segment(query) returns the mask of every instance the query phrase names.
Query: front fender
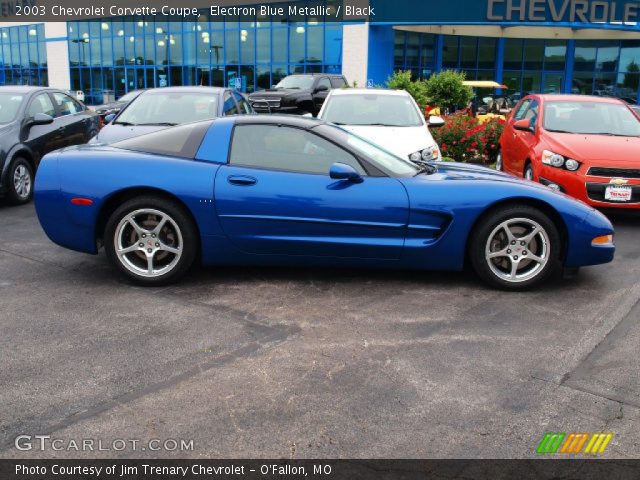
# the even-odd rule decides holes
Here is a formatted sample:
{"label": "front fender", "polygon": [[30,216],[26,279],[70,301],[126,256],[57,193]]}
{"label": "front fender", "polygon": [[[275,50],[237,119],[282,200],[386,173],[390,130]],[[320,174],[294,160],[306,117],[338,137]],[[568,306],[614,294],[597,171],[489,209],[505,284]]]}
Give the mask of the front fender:
{"label": "front fender", "polygon": [[[567,239],[565,263],[568,267],[593,264],[612,260],[606,255],[602,256],[592,249],[591,242],[594,237],[613,233],[613,228],[607,219],[587,205],[538,185],[505,177],[502,181],[495,175],[496,180],[472,179],[442,180],[437,174],[402,180],[411,200],[411,218],[403,257],[406,265],[418,265],[426,268],[459,270],[463,268],[466,256],[467,242],[472,230],[484,213],[502,203],[534,202],[552,209],[563,222]],[[440,233],[436,241],[429,242],[425,235],[433,230],[435,218],[443,219]]]}

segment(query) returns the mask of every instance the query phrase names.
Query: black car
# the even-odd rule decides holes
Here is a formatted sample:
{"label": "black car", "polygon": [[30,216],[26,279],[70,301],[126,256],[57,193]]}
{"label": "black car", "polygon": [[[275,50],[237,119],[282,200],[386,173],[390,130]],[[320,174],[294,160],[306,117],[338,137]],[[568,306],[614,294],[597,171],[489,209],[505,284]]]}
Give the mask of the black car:
{"label": "black car", "polygon": [[321,74],[306,74],[304,75],[291,75],[286,77],[271,89],[257,92],[249,95],[249,101],[254,110],[258,113],[281,113],[302,114],[309,113],[316,116],[328,94],[329,90],[348,86],[346,79],[343,75]]}
{"label": "black car", "polygon": [[47,153],[66,146],[85,143],[98,132],[98,115],[90,111],[82,104],[61,90],[43,87],[6,86],[0,88],[0,195],[5,196],[10,203],[19,204],[28,202],[32,198],[34,173],[42,157]]}
{"label": "black car", "polygon": [[117,114],[121,110],[129,103],[136,98],[143,92],[146,90],[141,89],[139,90],[133,90],[127,93],[114,102],[112,102],[96,106],[95,111],[103,120],[105,116],[112,114]]}

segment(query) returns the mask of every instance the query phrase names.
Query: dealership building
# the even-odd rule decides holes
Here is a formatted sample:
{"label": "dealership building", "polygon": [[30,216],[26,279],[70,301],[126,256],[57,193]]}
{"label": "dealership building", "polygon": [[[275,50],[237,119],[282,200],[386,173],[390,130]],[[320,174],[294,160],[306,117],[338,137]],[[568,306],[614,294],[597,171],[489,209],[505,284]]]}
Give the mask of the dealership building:
{"label": "dealership building", "polygon": [[[350,83],[357,82],[358,86],[381,85],[394,70],[410,70],[421,79],[445,69],[465,70],[468,79],[493,80],[506,85],[509,93],[576,93],[615,96],[640,104],[640,1],[554,0],[458,0],[454,2],[395,0],[358,1],[373,8],[375,14],[367,19],[349,18],[336,21],[331,16],[313,15],[290,17],[256,11],[243,16],[213,15],[206,1],[197,16],[174,22],[163,16],[92,17],[76,21],[0,23],[0,85],[47,85],[70,90],[83,90],[88,104],[95,104],[135,89],[182,85],[227,85],[248,92],[268,88],[290,73],[343,73]],[[336,0],[307,2],[262,2],[275,5],[322,6],[327,12],[353,2]]]}

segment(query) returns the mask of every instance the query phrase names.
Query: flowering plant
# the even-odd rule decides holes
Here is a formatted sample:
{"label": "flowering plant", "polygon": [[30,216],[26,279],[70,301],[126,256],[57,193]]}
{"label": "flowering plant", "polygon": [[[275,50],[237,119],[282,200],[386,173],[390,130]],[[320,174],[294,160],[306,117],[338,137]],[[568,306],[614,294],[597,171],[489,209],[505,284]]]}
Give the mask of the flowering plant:
{"label": "flowering plant", "polygon": [[498,118],[491,119],[483,123],[476,118],[471,117],[464,113],[456,113],[446,118],[444,126],[433,130],[433,136],[440,146],[443,156],[450,157],[459,162],[490,163],[495,160],[499,149],[499,139],[504,128],[505,120]]}

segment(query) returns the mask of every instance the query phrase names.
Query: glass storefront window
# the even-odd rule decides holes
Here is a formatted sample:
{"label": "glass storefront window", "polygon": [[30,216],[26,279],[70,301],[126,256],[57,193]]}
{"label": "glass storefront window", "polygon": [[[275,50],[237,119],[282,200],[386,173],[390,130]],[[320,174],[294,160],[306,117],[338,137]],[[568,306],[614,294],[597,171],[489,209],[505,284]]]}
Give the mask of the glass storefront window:
{"label": "glass storefront window", "polygon": [[545,70],[563,71],[565,69],[567,49],[566,45],[566,41],[552,41],[545,41],[544,64]]}
{"label": "glass storefront window", "polygon": [[43,26],[36,24],[0,28],[0,85],[16,84],[27,85],[45,85],[48,77],[46,71],[47,65],[46,46]]}

